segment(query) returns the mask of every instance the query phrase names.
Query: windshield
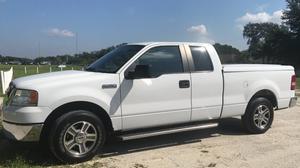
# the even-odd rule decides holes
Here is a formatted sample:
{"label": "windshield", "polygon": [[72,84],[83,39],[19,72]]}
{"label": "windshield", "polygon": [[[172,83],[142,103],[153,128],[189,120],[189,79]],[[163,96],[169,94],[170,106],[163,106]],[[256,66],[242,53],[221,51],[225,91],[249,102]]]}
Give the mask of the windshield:
{"label": "windshield", "polygon": [[98,72],[109,73],[114,73],[118,71],[123,65],[144,47],[143,45],[127,45],[119,47],[118,48],[110,52],[97,60],[86,68],[86,71]]}

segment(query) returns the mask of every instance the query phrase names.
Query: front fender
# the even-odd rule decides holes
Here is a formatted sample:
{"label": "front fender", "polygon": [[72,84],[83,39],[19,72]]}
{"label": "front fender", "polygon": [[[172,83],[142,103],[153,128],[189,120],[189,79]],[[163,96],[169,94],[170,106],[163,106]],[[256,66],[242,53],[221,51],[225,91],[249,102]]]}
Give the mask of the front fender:
{"label": "front fender", "polygon": [[46,93],[41,93],[40,98],[39,106],[45,106],[49,107],[52,111],[61,106],[68,103],[80,101],[90,102],[96,104],[102,108],[111,116],[116,117],[121,116],[120,103],[120,94],[119,89],[113,90],[108,90],[94,89],[89,87],[85,87],[81,86],[83,87],[78,87],[66,88],[62,90],[58,91],[52,91],[54,92],[50,95],[52,96],[46,96],[49,95],[51,91],[49,91]]}

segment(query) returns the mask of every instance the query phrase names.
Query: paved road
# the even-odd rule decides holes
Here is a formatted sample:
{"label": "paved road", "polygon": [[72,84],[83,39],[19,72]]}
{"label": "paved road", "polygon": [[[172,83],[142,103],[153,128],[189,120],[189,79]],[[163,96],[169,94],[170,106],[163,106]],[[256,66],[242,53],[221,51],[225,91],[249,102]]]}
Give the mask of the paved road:
{"label": "paved road", "polygon": [[[115,142],[107,144],[105,150],[91,161],[74,166],[109,167],[121,168],[132,167],[138,168],[151,167],[168,167],[172,168],[177,167],[197,168],[206,167],[238,167],[283,168],[281,167],[290,168],[300,167],[300,103],[295,108],[286,110],[276,111],[273,127],[265,134],[261,135],[249,135],[244,133],[239,119],[232,118],[224,120],[218,128],[207,129],[161,136],[143,139],[120,142]],[[45,154],[41,150],[36,143],[14,143],[8,142],[0,138],[0,165],[10,159],[20,156],[31,161],[31,165],[44,165],[57,166],[57,164]]]}

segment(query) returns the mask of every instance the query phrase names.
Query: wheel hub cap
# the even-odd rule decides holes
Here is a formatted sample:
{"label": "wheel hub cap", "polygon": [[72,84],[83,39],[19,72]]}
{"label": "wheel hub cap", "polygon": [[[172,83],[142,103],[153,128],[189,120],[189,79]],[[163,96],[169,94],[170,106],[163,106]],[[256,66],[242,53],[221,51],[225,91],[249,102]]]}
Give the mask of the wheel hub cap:
{"label": "wheel hub cap", "polygon": [[268,107],[264,105],[260,105],[260,107],[259,105],[255,111],[253,119],[256,126],[262,129],[264,129],[269,123],[271,115],[270,116],[270,111]]}
{"label": "wheel hub cap", "polygon": [[94,125],[88,122],[84,121],[79,121],[69,126],[64,134],[63,143],[66,150],[68,152],[75,155],[80,156],[89,152],[93,149],[96,144],[98,138],[98,134]]}
{"label": "wheel hub cap", "polygon": [[75,137],[75,142],[78,143],[82,143],[86,141],[86,134],[84,133],[78,133]]}

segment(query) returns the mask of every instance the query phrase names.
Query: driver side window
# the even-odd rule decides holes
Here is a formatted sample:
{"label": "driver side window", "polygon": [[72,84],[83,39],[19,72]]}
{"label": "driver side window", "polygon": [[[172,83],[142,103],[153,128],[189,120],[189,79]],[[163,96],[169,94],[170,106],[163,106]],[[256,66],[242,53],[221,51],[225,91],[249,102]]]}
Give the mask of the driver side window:
{"label": "driver side window", "polygon": [[139,65],[148,65],[149,67],[149,77],[154,78],[164,74],[180,73],[184,72],[182,60],[179,48],[178,46],[160,46],[162,47],[158,47],[152,48],[150,49],[139,58],[135,61],[134,66]]}

